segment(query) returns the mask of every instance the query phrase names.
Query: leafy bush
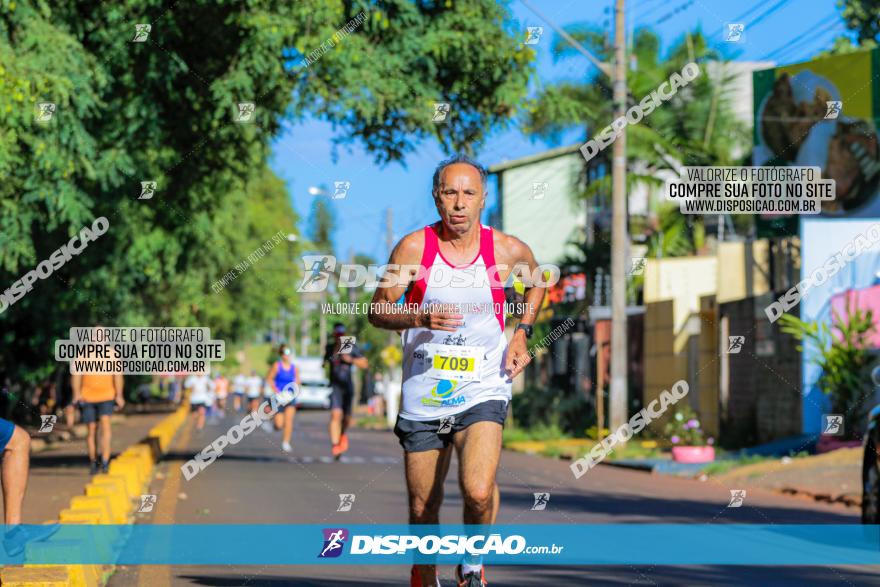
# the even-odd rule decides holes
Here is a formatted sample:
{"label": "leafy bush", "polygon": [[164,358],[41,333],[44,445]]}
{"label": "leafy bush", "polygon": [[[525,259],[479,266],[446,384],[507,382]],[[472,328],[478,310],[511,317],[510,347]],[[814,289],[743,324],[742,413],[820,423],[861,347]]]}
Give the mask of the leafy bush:
{"label": "leafy bush", "polygon": [[503,439],[505,443],[528,441],[541,441],[556,440],[567,437],[565,432],[556,425],[549,425],[542,424],[530,428],[512,427],[506,427],[503,431]]}
{"label": "leafy bush", "polygon": [[[846,312],[842,315],[832,310],[832,325],[820,321],[807,322],[788,314],[781,316],[782,331],[792,335],[799,341],[811,343],[815,348],[814,363],[823,371],[816,382],[822,392],[830,396],[833,413],[845,414],[845,437],[852,439],[860,438],[855,423],[859,422],[869,407],[865,405],[865,399],[869,396],[873,386],[867,371],[871,363],[871,336],[876,329],[871,311],[853,307],[848,301]],[[805,345],[798,345],[798,350],[803,351]]]}
{"label": "leafy bush", "polygon": [[763,456],[754,455],[735,459],[729,459],[719,460],[709,464],[700,471],[709,476],[720,475],[739,467],[758,463],[773,460],[773,458]]}
{"label": "leafy bush", "polygon": [[678,408],[665,427],[665,433],[667,437],[673,445],[682,446],[702,446],[707,444],[712,445],[715,441],[711,437],[707,439],[702,429],[696,412],[686,405]]}
{"label": "leafy bush", "polygon": [[592,406],[581,396],[568,394],[560,390],[528,387],[523,392],[513,396],[512,403],[512,412],[517,426],[527,429],[551,428],[556,427],[566,435],[583,437],[587,428],[595,423],[595,413]]}

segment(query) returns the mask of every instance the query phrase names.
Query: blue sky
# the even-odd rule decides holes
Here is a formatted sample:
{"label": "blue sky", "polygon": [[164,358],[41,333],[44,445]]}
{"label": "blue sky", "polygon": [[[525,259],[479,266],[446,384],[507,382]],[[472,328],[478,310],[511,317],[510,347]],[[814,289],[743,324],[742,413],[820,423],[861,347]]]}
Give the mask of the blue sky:
{"label": "blue sky", "polygon": [[[359,146],[340,148],[337,163],[331,160],[333,131],[328,123],[308,118],[298,124],[286,125],[273,144],[272,168],[287,184],[294,208],[301,217],[300,228],[304,231],[313,196],[308,193],[309,186],[327,185],[332,189],[335,181],[351,181],[346,199],[329,200],[337,217],[336,254],[347,258],[350,252],[368,254],[383,262],[388,254],[385,244],[385,208],[392,207],[394,241],[408,232],[434,221],[437,216],[430,195],[431,176],[437,163],[448,155],[434,141],[426,141],[406,159],[406,168],[396,162],[380,168]],[[649,26],[658,33],[666,49],[687,31],[700,26],[705,34],[722,42],[722,31],[728,21],[747,24],[744,43],[726,46],[736,49],[735,61],[773,60],[783,64],[802,61],[829,47],[833,39],[845,31],[834,0],[627,0],[627,28]],[[545,31],[537,46],[536,78],[532,83],[532,93],[541,85],[567,79],[583,79],[596,71],[586,58],[578,56],[555,62],[550,48],[555,34],[549,25],[519,0],[514,0],[508,4],[513,17],[525,31],[526,26],[543,26]],[[574,131],[552,143],[532,139],[522,134],[515,126],[493,132],[477,155],[484,166],[537,153],[549,148],[579,142],[583,137],[583,131]],[[549,20],[560,26],[583,22],[601,25],[607,20],[610,31],[612,0],[529,0]],[[487,207],[493,204],[495,196],[491,187]]]}

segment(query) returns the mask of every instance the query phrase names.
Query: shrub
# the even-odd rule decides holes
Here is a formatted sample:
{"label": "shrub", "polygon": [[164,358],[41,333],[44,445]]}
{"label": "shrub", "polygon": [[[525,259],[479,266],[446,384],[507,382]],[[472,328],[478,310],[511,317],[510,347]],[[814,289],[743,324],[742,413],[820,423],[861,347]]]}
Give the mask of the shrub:
{"label": "shrub", "polygon": [[582,397],[578,395],[570,395],[560,390],[531,387],[527,387],[524,391],[513,396],[512,403],[512,412],[517,426],[528,429],[557,427],[566,435],[583,437],[588,426],[595,424],[595,414],[591,405]]}
{"label": "shrub", "polygon": [[706,438],[701,426],[696,412],[685,404],[684,406],[679,406],[665,427],[665,434],[672,444],[678,446],[702,446],[708,444],[714,444],[714,438]]}

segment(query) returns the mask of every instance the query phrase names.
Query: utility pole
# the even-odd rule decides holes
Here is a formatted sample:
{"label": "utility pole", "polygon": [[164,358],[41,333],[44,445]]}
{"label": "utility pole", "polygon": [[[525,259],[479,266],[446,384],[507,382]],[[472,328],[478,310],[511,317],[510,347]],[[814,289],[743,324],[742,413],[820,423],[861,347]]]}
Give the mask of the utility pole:
{"label": "utility pole", "polygon": [[[627,352],[626,277],[625,258],[629,249],[627,219],[626,164],[626,131],[624,127],[613,145],[612,170],[612,249],[611,253],[612,295],[611,378],[609,392],[609,430],[614,431],[626,421],[627,411]],[[624,13],[624,0],[616,0],[615,15],[613,82],[614,119],[625,116],[627,103],[625,28]]]}
{"label": "utility pole", "polygon": [[[611,360],[609,395],[609,430],[615,430],[626,421],[627,409],[627,365],[626,260],[629,254],[629,243],[627,219],[626,168],[626,132],[624,127],[613,144],[612,169],[612,235],[611,268],[612,311]],[[519,0],[528,8],[554,29],[566,41],[612,80],[613,84],[614,119],[625,116],[627,103],[626,63],[626,34],[624,14],[624,0],[615,0],[614,63],[610,65],[599,60],[561,28],[531,4],[530,0]]]}

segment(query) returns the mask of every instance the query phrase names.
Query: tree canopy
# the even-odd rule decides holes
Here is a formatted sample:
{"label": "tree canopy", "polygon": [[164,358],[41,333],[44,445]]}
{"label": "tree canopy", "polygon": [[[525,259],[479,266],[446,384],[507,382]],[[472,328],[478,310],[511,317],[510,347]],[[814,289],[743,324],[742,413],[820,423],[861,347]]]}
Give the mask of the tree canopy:
{"label": "tree canopy", "polygon": [[[401,159],[426,139],[435,139],[448,149],[469,149],[491,127],[504,121],[525,93],[534,55],[510,22],[506,7],[487,0],[437,3],[400,0],[216,1],[127,0],[122,2],[25,0],[4,2],[0,22],[0,168],[5,180],[0,185],[0,290],[10,286],[97,217],[107,217],[109,230],[0,314],[0,371],[13,380],[33,381],[57,367],[51,357],[53,339],[65,334],[71,325],[207,325],[232,340],[255,331],[282,307],[294,308],[296,262],[288,240],[217,292],[211,286],[276,234],[299,234],[287,188],[267,168],[271,140],[285,120],[294,121],[310,113],[335,124],[338,144],[364,144],[379,163]],[[436,102],[449,102],[452,114],[445,125],[431,121]],[[51,118],[40,121],[41,103],[55,104]],[[142,199],[142,182],[155,182],[155,193]],[[135,40],[138,25],[150,24],[145,39]]]}

